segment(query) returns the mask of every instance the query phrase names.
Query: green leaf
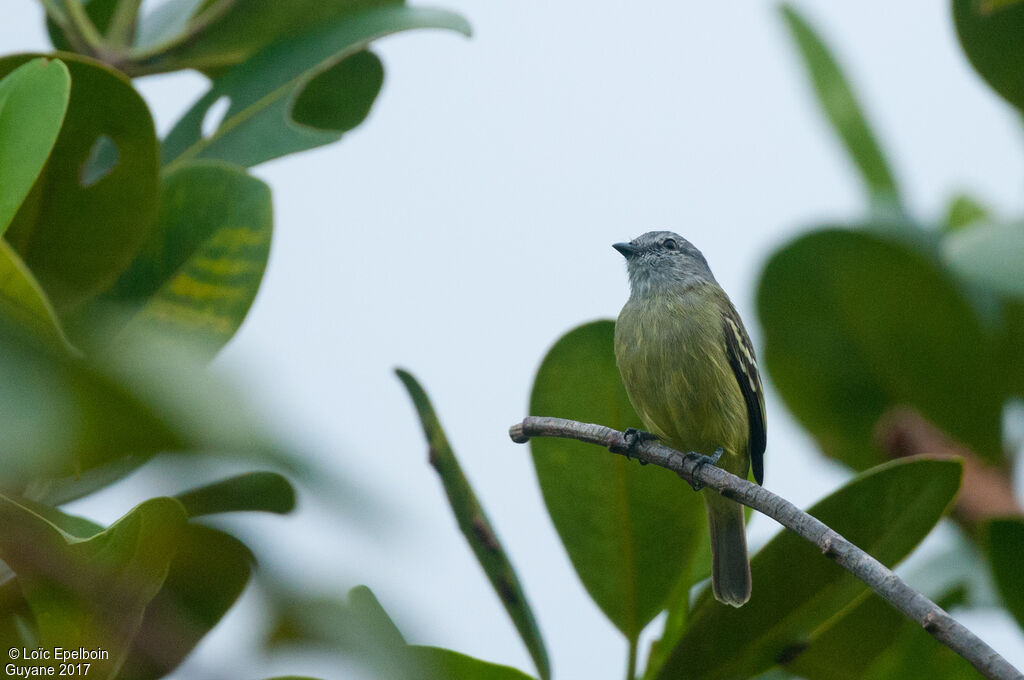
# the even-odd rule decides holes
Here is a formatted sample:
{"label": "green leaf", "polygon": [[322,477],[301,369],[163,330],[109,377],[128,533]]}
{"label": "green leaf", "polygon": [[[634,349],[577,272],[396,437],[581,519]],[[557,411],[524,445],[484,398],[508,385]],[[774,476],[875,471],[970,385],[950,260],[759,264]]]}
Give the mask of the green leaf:
{"label": "green leaf", "polygon": [[144,59],[149,70],[162,71],[191,68],[208,73],[217,72],[246,61],[268,45],[308,33],[328,24],[340,24],[359,12],[370,8],[400,5],[400,0],[293,0],[287,3],[267,2],[263,0],[175,0],[143,17],[139,45],[153,56]]}
{"label": "green leaf", "polygon": [[[536,438],[529,443],[545,504],[575,569],[587,591],[610,620],[631,642],[665,605],[680,579],[688,574],[707,528],[700,497],[669,471],[651,466],[643,467],[580,442],[550,438]],[[535,380],[530,401],[530,415],[561,417],[606,425],[618,429],[641,426],[622,385],[615,362],[613,346],[614,322],[598,321],[575,328],[557,342],[544,359]]]}
{"label": "green leaf", "polygon": [[954,196],[947,207],[946,216],[942,223],[943,228],[948,232],[955,232],[978,223],[991,220],[991,216],[988,209],[982,204],[970,196],[962,194]]}
{"label": "green leaf", "polygon": [[189,524],[184,529],[179,548],[172,561],[163,586],[150,603],[118,680],[152,680],[163,677],[180,664],[207,632],[217,624],[242,593],[251,575],[255,560],[248,548],[237,539],[221,531],[198,525]]}
{"label": "green leaf", "polygon": [[73,537],[87,539],[103,531],[105,527],[85,518],[66,513],[55,507],[26,498],[16,497],[9,497],[11,501],[38,515],[65,533]]}
{"label": "green leaf", "polygon": [[415,678],[419,680],[524,680],[530,677],[514,669],[485,662],[444,649],[407,645],[399,630],[368,587],[358,586],[349,592],[347,602],[329,598],[309,598],[287,593],[270,593],[278,609],[277,625],[269,641],[272,648],[284,644],[306,643],[324,646],[351,659],[356,659],[372,672],[372,677],[389,678]]}
{"label": "green leaf", "polygon": [[124,385],[153,409],[184,440],[185,445],[169,451],[211,454],[267,464],[292,472],[309,473],[310,469],[290,446],[270,434],[236,390],[208,370],[204,356],[195,354],[192,347],[161,335],[153,338],[133,338],[108,351],[90,346],[92,361],[114,379]]}
{"label": "green leaf", "polygon": [[[751,600],[738,610],[717,604],[705,589],[695,607],[686,631],[656,677],[665,679],[683,677],[691,680],[746,678],[764,671],[803,648],[816,630],[867,590],[867,586],[820,553],[814,545],[785,530],[753,557],[751,567],[754,587]],[[896,460],[867,471],[807,511],[889,567],[901,560],[924,538],[943,515],[959,488],[962,466],[959,461],[922,458]]]}
{"label": "green leaf", "polygon": [[514,668],[486,662],[449,650],[435,647],[413,646],[409,648],[420,675],[425,680],[529,680],[529,676]]}
{"label": "green leaf", "polygon": [[[710,577],[712,566],[710,539],[709,533],[704,532],[701,545],[698,549],[696,558],[693,563],[690,578],[683,578],[678,583],[668,602],[664,624],[659,638],[652,641],[645,671],[642,676],[645,680],[654,677],[656,671],[664,664],[676,643],[685,631],[690,614],[691,594],[691,585]],[[748,521],[751,513],[747,512]]]}
{"label": "green leaf", "polygon": [[291,512],[295,506],[295,491],[290,482],[279,473],[263,471],[242,474],[178,494],[176,498],[185,508],[190,518],[212,514],[241,511],[262,511],[283,514]]}
{"label": "green leaf", "polygon": [[268,594],[276,611],[276,623],[267,640],[270,647],[302,642],[323,645],[342,652],[356,651],[364,648],[390,655],[394,650],[404,648],[407,642],[368,586],[356,586],[350,590],[345,601],[330,597],[312,597],[298,593],[284,592],[271,588]]}
{"label": "green leaf", "polygon": [[1020,37],[1024,30],[1024,5],[1019,2],[1008,3],[989,0],[953,0],[952,6],[954,20],[960,43],[971,64],[987,83],[1000,95],[1018,109],[1024,109],[1024,51],[1020,44]]}
{"label": "green leaf", "polygon": [[758,303],[765,343],[764,362],[784,402],[827,454],[861,471],[888,458],[874,441],[874,429],[881,416],[893,406],[913,406],[938,427],[965,443],[990,462],[1001,461],[1001,412],[1005,388],[994,359],[995,351],[977,316],[952,279],[925,256],[901,244],[862,232],[824,228],[790,242],[770,258],[759,284]]}
{"label": "green leaf", "polygon": [[347,601],[341,601],[335,598],[312,598],[292,593],[270,592],[276,612],[276,623],[267,644],[272,648],[287,644],[317,645],[358,660],[377,674],[373,677],[390,678],[416,677],[416,669],[405,640],[396,626],[369,588],[358,586],[349,591]]}
{"label": "green leaf", "polygon": [[0,468],[0,491],[54,504],[63,503],[118,480],[157,453],[166,452],[228,456],[310,474],[291,448],[270,436],[234,391],[205,369],[205,363],[183,352],[180,346],[166,342],[127,342],[109,355],[89,346],[90,360],[74,358],[0,316],[0,431],[4,432],[4,464]]}
{"label": "green leaf", "polygon": [[814,636],[809,642],[809,647],[802,651],[794,650],[795,659],[785,664],[787,668],[807,680],[861,680],[884,651],[893,645],[902,623],[905,619],[904,615],[874,593],[870,593],[838,616],[836,621]]}
{"label": "green leaf", "polygon": [[[387,34],[419,28],[444,28],[469,34],[468,25],[457,15],[437,10],[419,9],[396,5],[368,10],[324,26],[316,31],[273,45],[216,79],[211,88],[178,122],[163,143],[163,161],[168,164],[195,158],[216,158],[248,167],[283,155],[337,141],[347,125],[362,121],[380,85],[381,73],[376,59],[359,53],[372,41]],[[331,99],[347,98],[351,103],[341,112],[313,113],[312,106],[325,100],[323,86],[347,84],[351,86]],[[206,138],[202,133],[202,124],[211,106],[224,97],[230,98],[230,105],[218,128]],[[310,123],[330,123],[326,130],[302,124],[292,117],[297,101],[300,120]],[[310,94],[302,93],[316,76],[322,77]],[[343,67],[339,65],[346,59],[353,60]]]}
{"label": "green leaf", "polygon": [[884,154],[850,85],[826,44],[793,6],[784,3],[781,8],[783,16],[800,53],[822,108],[859,171],[874,204],[885,209],[900,203],[899,191]]}
{"label": "green leaf", "polygon": [[[84,57],[59,53],[71,74],[72,86],[67,116],[45,169],[8,230],[6,238],[30,268],[62,316],[116,280],[139,247],[155,215],[157,203],[158,147],[152,119],[145,103],[123,74]],[[94,161],[93,150],[103,137],[116,147],[118,163],[97,181],[90,174]],[[0,75],[8,72],[37,55],[15,55],[0,59]],[[83,179],[94,179],[88,187]]]}
{"label": "green leaf", "polygon": [[987,552],[998,590],[1006,608],[1013,616],[1020,627],[1024,630],[1024,584],[1021,580],[1022,568],[1024,568],[1024,520],[1015,517],[995,519],[989,522],[987,533]]}
{"label": "green leaf", "polygon": [[370,51],[360,51],[313,77],[296,97],[291,112],[291,117],[296,124],[321,130],[341,133],[355,128],[366,119],[383,83],[384,69],[378,57]]}
{"label": "green leaf", "polygon": [[28,62],[15,69],[0,69],[0,119],[0,236],[4,233],[42,171],[58,137],[68,105],[70,89],[70,78],[67,67],[59,61],[39,58]]}
{"label": "green leaf", "polygon": [[0,538],[0,556],[14,571],[36,622],[41,647],[101,649],[108,651],[110,659],[94,663],[97,678],[114,678],[123,663],[141,622],[146,607],[162,586],[185,526],[186,516],[180,505],[172,499],[156,498],[141,504],[109,528],[86,540],[74,539],[31,511],[4,497],[0,497],[0,518],[5,530]]}
{"label": "green leaf", "polygon": [[38,341],[36,337],[0,318],[0,429],[4,434],[4,464],[0,470],[0,490],[56,503],[69,500],[122,476],[158,451],[178,449],[186,445],[181,433],[158,416],[150,406],[105,372],[83,361],[71,358],[61,349]]}
{"label": "green leaf", "polygon": [[69,349],[70,344],[65,335],[61,324],[47,296],[22,260],[5,241],[0,240],[0,315],[22,324],[44,337]]}
{"label": "green leaf", "polygon": [[909,621],[904,621],[900,635],[896,642],[880,656],[870,670],[861,680],[889,680],[893,678],[904,680],[976,680],[981,677],[978,671],[968,662],[951,649],[938,642],[920,627]]}
{"label": "green leaf", "polygon": [[121,333],[161,333],[193,346],[211,358],[237,331],[248,312],[260,286],[269,255],[272,230],[272,204],[269,186],[238,168],[218,161],[182,164],[163,177],[159,217],[135,259],[113,287],[98,299],[96,306],[88,310],[97,314],[113,309],[120,318]]}
{"label": "green leaf", "polygon": [[1024,299],[1024,278],[1021,274],[1021,264],[1024,260],[1024,221],[1003,223],[988,223],[949,234],[942,240],[942,253],[945,260],[954,271],[968,281],[1003,295]]}
{"label": "green leaf", "polygon": [[[786,667],[804,680],[887,680],[894,677],[903,680],[973,680],[979,676],[970,663],[937,641],[917,624],[874,593],[870,593],[825,626],[823,631],[815,634],[808,649],[796,652],[796,659]],[[950,607],[947,596],[936,601],[944,609]]]}
{"label": "green leaf", "polygon": [[419,416],[429,447],[429,461],[440,477],[450,504],[460,529],[470,546],[513,622],[530,654],[541,678],[550,678],[550,665],[543,640],[520,582],[510,561],[468,480],[465,476],[426,393],[413,376],[399,368],[396,373],[408,391]]}
{"label": "green leaf", "polygon": [[1011,395],[1024,398],[1024,361],[1021,360],[1024,355],[1024,301],[1012,300],[1007,300],[1004,305],[1003,316],[1003,324],[1000,336],[1000,365],[1005,372],[1005,376],[1009,386],[1008,390]]}

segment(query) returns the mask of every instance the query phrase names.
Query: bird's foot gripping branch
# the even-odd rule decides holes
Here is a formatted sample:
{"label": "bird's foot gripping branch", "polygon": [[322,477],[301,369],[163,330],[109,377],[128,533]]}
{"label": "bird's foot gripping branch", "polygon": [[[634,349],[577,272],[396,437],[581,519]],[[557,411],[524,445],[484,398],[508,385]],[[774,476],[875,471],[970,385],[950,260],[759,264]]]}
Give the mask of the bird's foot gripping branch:
{"label": "bird's foot gripping branch", "polygon": [[[640,461],[671,470],[692,485],[702,485],[772,518],[791,531],[817,546],[820,551],[865,584],[903,614],[915,621],[937,640],[964,658],[985,677],[994,680],[1022,680],[1024,676],[992,648],[959,623],[934,602],[908,585],[881,562],[808,513],[801,510],[785,499],[753,483],[706,463],[701,457],[686,454],[654,441],[636,441],[620,431],[601,425],[550,417],[528,417],[510,428],[509,433],[513,442],[526,443],[532,438],[547,437],[571,439],[604,447],[615,453],[636,458]],[[671,668],[674,660],[686,654],[677,648],[668,653],[661,670]]]}

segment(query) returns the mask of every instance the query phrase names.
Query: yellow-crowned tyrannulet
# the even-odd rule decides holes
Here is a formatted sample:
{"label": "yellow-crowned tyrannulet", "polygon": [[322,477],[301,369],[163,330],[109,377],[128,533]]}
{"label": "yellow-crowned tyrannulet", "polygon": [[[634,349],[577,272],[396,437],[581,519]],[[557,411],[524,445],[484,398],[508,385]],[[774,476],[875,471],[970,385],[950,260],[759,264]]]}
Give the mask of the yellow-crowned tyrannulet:
{"label": "yellow-crowned tyrannulet", "polygon": [[[693,451],[713,457],[719,452],[718,466],[745,479],[751,465],[756,482],[763,482],[763,456],[766,444],[763,391],[751,343],[735,308],[714,277],[702,253],[687,240],[670,231],[648,232],[630,242],[613,245],[626,258],[632,294],[619,315],[615,329],[615,356],[627,393],[645,428],[669,446],[684,452]],[[746,547],[743,507],[712,490],[704,490],[713,556],[712,585],[717,600],[738,607],[750,599],[751,579]]]}

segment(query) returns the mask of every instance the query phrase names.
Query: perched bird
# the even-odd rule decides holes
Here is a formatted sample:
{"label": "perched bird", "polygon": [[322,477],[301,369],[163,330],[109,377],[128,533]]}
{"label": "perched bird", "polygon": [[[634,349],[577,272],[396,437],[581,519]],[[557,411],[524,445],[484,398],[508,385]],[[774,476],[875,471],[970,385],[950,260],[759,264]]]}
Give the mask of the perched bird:
{"label": "perched bird", "polygon": [[[683,452],[698,452],[729,472],[746,479],[750,465],[757,483],[763,483],[763,456],[766,444],[763,392],[753,349],[737,311],[714,277],[702,253],[683,237],[669,231],[648,232],[631,241],[612,246],[626,257],[631,293],[616,322],[614,346],[617,363],[629,398],[646,429],[669,446]],[[713,553],[712,587],[716,600],[739,608],[751,595],[751,578],[746,545],[743,507],[712,490],[703,490]]]}

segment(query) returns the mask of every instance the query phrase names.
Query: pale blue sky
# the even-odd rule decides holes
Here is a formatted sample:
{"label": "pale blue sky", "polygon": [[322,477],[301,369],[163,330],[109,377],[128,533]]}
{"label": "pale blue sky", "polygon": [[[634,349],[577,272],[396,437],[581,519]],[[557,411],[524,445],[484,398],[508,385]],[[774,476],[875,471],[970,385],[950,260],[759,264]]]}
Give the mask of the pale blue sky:
{"label": "pale blue sky", "polygon": [[[758,341],[753,289],[766,255],[802,228],[858,217],[864,204],[859,182],[820,116],[773,3],[437,1],[469,18],[476,33],[470,41],[444,32],[409,34],[387,39],[377,46],[388,70],[385,87],[368,122],[337,145],[265,164],[254,172],[273,186],[277,229],[265,285],[243,330],[217,361],[284,432],[386,499],[404,521],[379,533],[336,523],[314,498],[292,519],[257,518],[250,521],[292,551],[313,583],[341,589],[361,582],[371,586],[416,642],[446,646],[482,658],[530,669],[526,654],[454,524],[425,454],[421,432],[391,367],[406,366],[422,379],[526,586],[560,678],[620,678],[626,646],[584,593],[545,514],[526,448],[508,442],[507,426],[524,415],[533,372],[553,340],[580,322],[616,315],[628,292],[622,261],[609,245],[657,227],[680,231],[702,249]],[[913,208],[925,218],[939,215],[953,190],[969,189],[1004,213],[1020,213],[1024,142],[1016,116],[971,72],[956,44],[947,3],[815,0],[797,3],[832,42],[855,82]],[[819,458],[773,394],[768,404],[767,486],[805,506],[840,484],[846,473]],[[203,89],[202,78],[186,74],[141,81],[164,131]],[[37,4],[14,0],[0,25],[3,52],[44,48]],[[972,616],[967,622],[1019,665],[1024,665],[1024,639],[1007,616]],[[200,650],[211,664],[245,647],[239,632],[253,608],[244,604]],[[82,509],[107,520],[122,510],[117,489]],[[753,520],[752,543],[761,544],[777,529],[769,520]],[[251,660],[240,677],[265,677],[271,670]],[[316,673],[296,659],[272,671]]]}

